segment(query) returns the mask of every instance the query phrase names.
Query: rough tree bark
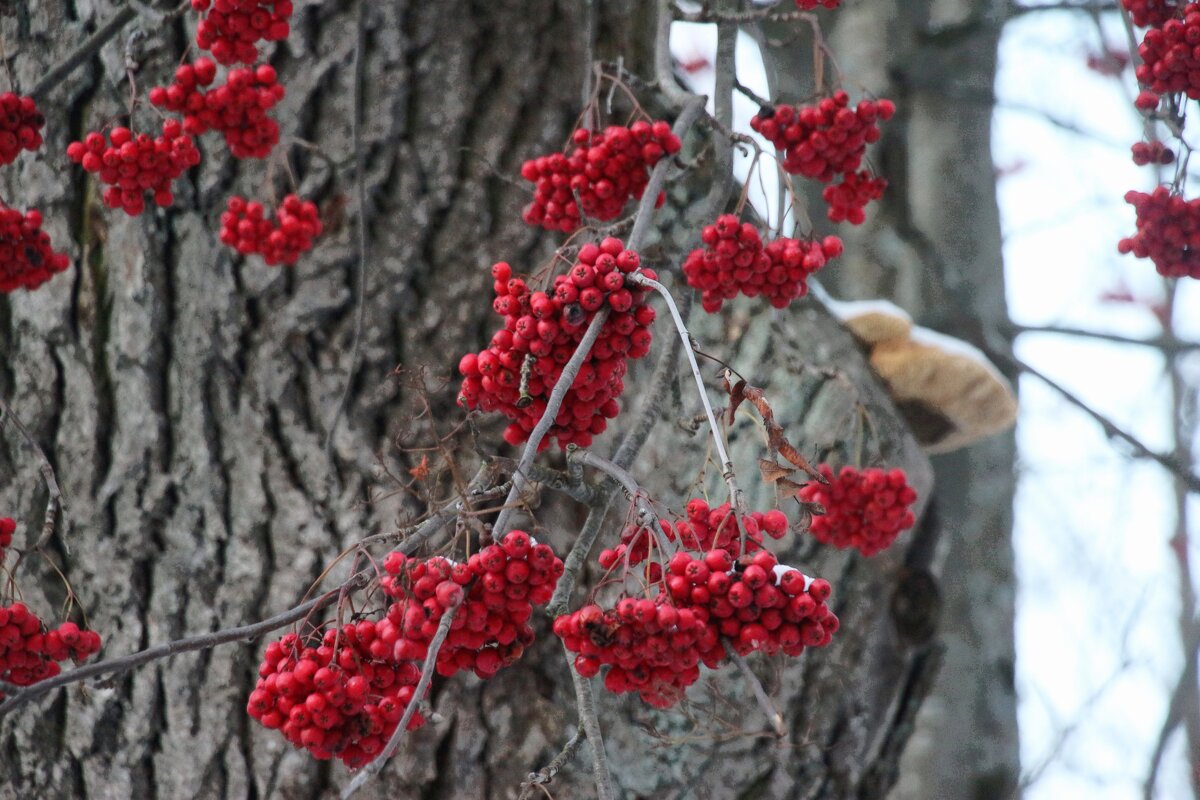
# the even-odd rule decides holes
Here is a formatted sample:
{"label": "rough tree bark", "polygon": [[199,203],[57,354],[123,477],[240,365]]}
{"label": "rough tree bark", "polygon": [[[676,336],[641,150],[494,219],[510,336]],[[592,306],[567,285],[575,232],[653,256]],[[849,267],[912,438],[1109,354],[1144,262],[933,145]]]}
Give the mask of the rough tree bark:
{"label": "rough tree bark", "polygon": [[[425,363],[445,377],[458,354],[478,347],[490,330],[488,265],[500,258],[533,270],[556,243],[519,223],[524,190],[510,181],[524,157],[560,146],[578,114],[584,4],[541,0],[367,3],[362,115],[370,242],[362,355],[329,462],[324,437],[351,366],[357,262],[351,133],[358,4],[299,1],[292,37],[274,56],[289,95],[276,112],[286,133],[318,145],[331,162],[291,149],[302,187],[324,202],[331,228],[315,254],[290,271],[234,259],[215,240],[216,219],[228,194],[265,192],[264,165],[233,163],[210,138],[209,157],[181,187],[175,208],[131,220],[102,208],[97,191],[62,155],[67,142],[123,113],[129,99],[124,52],[132,31],[142,29],[140,87],[164,81],[189,43],[187,24],[136,22],[42,99],[49,122],[46,149],[0,172],[6,202],[43,208],[51,234],[74,256],[73,269],[39,291],[0,298],[0,389],[54,463],[67,500],[69,526],[54,554],[111,656],[186,635],[258,619],[295,604],[341,550],[369,533],[392,528],[402,503],[380,496],[396,488],[379,470],[413,465],[392,438],[421,439],[411,395],[391,369]],[[792,727],[783,743],[755,734],[766,726],[745,682],[734,672],[695,689],[686,712],[663,713],[602,693],[598,704],[622,797],[883,797],[889,788],[943,651],[935,636],[938,578],[962,581],[963,562],[936,555],[940,528],[983,530],[971,517],[985,507],[1002,543],[1009,495],[973,500],[982,482],[969,476],[895,553],[868,562],[805,545],[788,558],[831,580],[843,626],[832,648],[785,665],[753,662]],[[95,688],[65,691],[0,721],[0,797],[161,798],[319,798],[347,781],[343,767],[313,762],[244,714],[262,643],[174,657]],[[435,686],[434,705],[445,719],[414,735],[365,797],[514,797],[525,774],[544,765],[568,740],[576,721],[565,660],[543,622],[543,637],[521,663],[486,683],[462,678]],[[928,467],[847,334],[817,304],[807,303],[784,314],[732,312],[699,330],[705,344],[767,390],[788,433],[808,454],[850,446],[847,404],[863,401],[881,435],[871,447],[928,486]],[[0,20],[15,79],[27,88],[123,4],[100,0],[46,0]],[[923,127],[954,115],[926,92],[891,143],[885,170],[898,158],[911,170],[949,170],[985,193],[979,225],[994,224],[984,120],[963,160],[932,166],[925,147],[950,156]],[[634,472],[675,506],[696,476],[706,444],[673,423],[697,409],[686,383]],[[0,509],[35,532],[45,497],[35,463],[7,428],[0,440]],[[647,45],[650,2],[599,2],[599,54],[636,53]],[[888,25],[857,27],[887,65],[900,58],[919,74],[916,44],[928,20],[884,6]],[[930,210],[928,187],[901,195],[940,264],[960,263],[954,232]],[[18,575],[29,601],[48,612],[63,599],[52,569],[34,559]],[[754,490],[760,439],[741,421],[730,437],[745,486]],[[666,267],[696,240],[667,210],[665,233],[648,252]],[[587,744],[553,786],[557,797],[591,797]],[[975,235],[981,274],[998,266],[998,237]],[[671,188],[672,203],[687,207],[705,188],[691,184]],[[434,394],[436,417],[452,414],[453,384]],[[636,410],[644,366],[631,377],[627,406]],[[549,538],[564,552],[573,530],[555,524]],[[976,80],[990,82],[990,59],[971,62]],[[1011,454],[999,446],[986,452],[1005,470]],[[572,512],[546,508],[541,521],[572,519]],[[670,334],[665,323],[656,332],[656,354]],[[842,65],[852,75],[866,60]]]}

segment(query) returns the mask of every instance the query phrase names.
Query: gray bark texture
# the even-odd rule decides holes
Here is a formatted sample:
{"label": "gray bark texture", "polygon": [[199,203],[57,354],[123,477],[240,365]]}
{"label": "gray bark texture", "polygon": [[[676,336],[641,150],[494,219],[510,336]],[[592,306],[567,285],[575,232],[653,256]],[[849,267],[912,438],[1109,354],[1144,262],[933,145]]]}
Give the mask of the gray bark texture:
{"label": "gray bark texture", "polygon": [[[263,197],[288,185],[283,165],[232,161],[216,136],[204,137],[205,162],[178,183],[175,207],[131,219],[103,208],[96,186],[64,157],[66,144],[128,112],[127,46],[136,40],[139,89],[166,82],[191,40],[188,14],[159,26],[141,17],[40,99],[48,120],[44,150],[0,171],[0,189],[9,205],[41,207],[54,240],[74,265],[39,291],[0,297],[0,390],[54,464],[68,507],[48,561],[30,556],[16,575],[26,601],[48,617],[62,608],[64,574],[110,656],[267,617],[296,604],[347,547],[426,509],[400,489],[431,439],[459,424],[454,364],[491,335],[489,266],[500,259],[533,273],[562,241],[520,223],[527,188],[513,180],[523,159],[561,147],[579,113],[585,3],[526,0],[367,3],[361,118],[369,241],[361,357],[329,460],[324,439],[352,365],[357,269],[354,116],[358,3],[298,0],[291,38],[272,55],[288,94],[274,113],[286,135],[318,145],[325,159],[299,144],[288,149],[301,191],[321,202],[328,230],[315,251],[290,270],[236,258],[216,240],[219,213],[232,192]],[[850,335],[814,300],[775,314],[746,301],[694,326],[701,348],[724,359],[766,392],[789,438],[814,462],[829,452],[905,468],[922,495],[922,520],[889,551],[869,560],[799,539],[782,559],[831,581],[842,627],[831,646],[792,660],[749,659],[790,728],[776,740],[745,679],[732,668],[704,677],[683,706],[664,713],[597,689],[597,707],[620,798],[883,798],[900,781],[904,798],[1002,797],[1016,781],[1016,748],[1011,646],[1010,437],[939,459],[936,477]],[[873,159],[894,188],[842,260],[839,294],[896,297],[923,321],[968,339],[1005,314],[985,104],[958,102],[952,92],[990,88],[998,26],[987,2],[850,3],[831,39],[846,75],[902,108]],[[344,766],[313,761],[244,713],[264,641],[178,655],[99,684],[55,693],[0,720],[0,798],[328,798],[350,779]],[[515,798],[526,775],[550,762],[578,723],[566,660],[545,619],[525,659],[485,683],[469,676],[435,681],[431,701],[441,718],[415,733],[361,798]],[[656,430],[632,471],[655,498],[678,510],[701,485],[718,497],[719,469],[703,466],[709,440],[678,423],[700,410],[684,366],[665,399],[640,391],[673,331],[661,308],[653,354],[627,377],[625,424],[648,402],[662,409]],[[105,0],[52,0],[24,5],[0,23],[15,81],[30,87],[124,4]],[[679,288],[678,265],[700,231],[681,222],[707,192],[698,133],[683,154],[701,165],[671,187],[646,259]],[[0,513],[19,519],[18,548],[36,540],[46,496],[36,460],[10,426],[0,432]],[[597,58],[625,57],[644,77],[653,19],[649,2],[598,2]],[[765,449],[758,427],[741,415],[729,431],[733,458],[753,509],[773,503],[756,470]],[[561,555],[569,549],[585,510],[546,492],[532,520]],[[587,742],[549,788],[555,797],[595,797]],[[801,38],[769,52],[778,72],[812,73]],[[617,501],[601,546],[612,546],[629,506]],[[480,443],[493,451],[500,426],[480,420]],[[621,419],[595,449],[607,456],[623,429]],[[870,433],[859,436],[857,403],[871,419]],[[428,366],[424,381],[393,370]],[[460,452],[464,474],[474,470],[469,445]],[[158,124],[151,109],[137,109],[142,126]],[[323,585],[348,574],[344,558]]]}

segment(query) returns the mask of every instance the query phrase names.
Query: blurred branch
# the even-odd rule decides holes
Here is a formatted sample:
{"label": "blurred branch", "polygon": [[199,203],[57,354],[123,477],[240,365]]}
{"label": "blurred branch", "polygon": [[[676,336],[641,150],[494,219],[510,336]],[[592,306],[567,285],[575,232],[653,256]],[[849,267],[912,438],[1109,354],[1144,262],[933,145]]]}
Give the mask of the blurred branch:
{"label": "blurred branch", "polygon": [[1014,324],[1003,325],[1003,331],[1013,336],[1027,333],[1056,334],[1103,340],[1123,344],[1143,346],[1169,353],[1188,352],[1200,349],[1200,343],[1184,341],[1162,336],[1143,339],[1100,331],[1057,325],[1037,326]]}

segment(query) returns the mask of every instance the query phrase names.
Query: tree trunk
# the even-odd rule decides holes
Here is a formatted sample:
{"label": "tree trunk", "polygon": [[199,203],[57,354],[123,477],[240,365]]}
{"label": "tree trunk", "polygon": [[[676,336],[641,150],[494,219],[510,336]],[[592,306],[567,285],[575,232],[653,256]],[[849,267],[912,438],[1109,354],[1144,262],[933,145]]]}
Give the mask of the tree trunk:
{"label": "tree trunk", "polygon": [[[288,270],[236,258],[216,241],[217,218],[230,193],[265,196],[284,184],[282,167],[232,161],[210,134],[203,165],[179,183],[175,207],[131,219],[102,207],[96,187],[63,156],[66,144],[128,110],[124,49],[136,25],[145,29],[140,89],[165,82],[191,39],[188,17],[157,27],[138,21],[45,96],[47,146],[0,172],[8,203],[43,208],[53,240],[73,255],[73,268],[39,291],[0,297],[0,389],[54,463],[67,503],[67,525],[52,554],[112,657],[176,638],[263,618],[297,603],[341,551],[414,509],[391,479],[420,458],[402,451],[457,423],[452,367],[491,334],[489,265],[500,259],[533,272],[560,242],[519,222],[526,189],[511,181],[524,157],[559,148],[577,117],[584,48],[582,4],[531,0],[369,3],[363,46],[362,136],[369,225],[361,357],[329,461],[323,444],[353,362],[358,251],[353,147],[357,4],[298,1],[291,38],[273,57],[288,95],[274,113],[286,134],[318,145],[328,161],[297,145],[289,150],[304,193],[321,200],[329,229],[315,252]],[[958,530],[978,512],[946,501],[891,553],[869,560],[800,543],[785,559],[833,582],[842,628],[831,647],[790,661],[751,660],[791,727],[783,742],[758,734],[767,727],[744,678],[729,668],[692,690],[686,708],[658,713],[635,699],[597,693],[605,740],[621,797],[872,798],[886,794],[943,650],[935,639],[938,575],[961,566],[932,556],[942,525]],[[179,655],[90,688],[66,690],[0,721],[0,797],[159,798],[322,798],[347,782],[347,769],[310,759],[244,713],[263,647],[259,642]],[[469,677],[435,682],[432,703],[443,718],[412,735],[384,774],[358,796],[401,798],[516,797],[520,781],[559,751],[577,723],[566,660],[543,620],[537,643],[520,663],[485,683]],[[863,402],[879,433],[867,449],[929,490],[929,468],[847,333],[815,302],[779,314],[732,312],[698,327],[703,343],[765,389],[789,435],[806,454],[851,446],[853,403]],[[0,20],[16,81],[28,88],[122,4],[47,0]],[[681,507],[703,460],[705,443],[672,423],[698,410],[693,390],[686,384],[633,471],[664,503]],[[0,513],[20,518],[19,546],[35,540],[46,495],[34,459],[8,427],[0,453]],[[648,42],[647,2],[601,3],[599,54],[628,52],[636,68]],[[16,573],[29,603],[48,614],[64,597],[51,566],[32,557]],[[731,432],[735,461],[756,508],[770,502],[754,471],[762,445],[748,424]],[[560,555],[575,535],[578,512],[550,497],[538,517]],[[592,797],[588,744],[550,787],[560,797]],[[674,226],[648,252],[667,272],[696,241],[696,232]],[[433,413],[422,417],[411,379],[391,374],[396,365],[429,367]],[[693,179],[670,189],[672,201],[688,205],[707,188]],[[977,185],[991,187],[986,157],[958,165]],[[637,412],[645,365],[629,376],[625,415]],[[914,168],[924,168],[912,135],[893,144]],[[655,356],[672,335],[665,314],[656,327]],[[912,112],[948,115],[931,94]],[[921,217],[935,249],[950,235]],[[489,448],[499,427],[485,420],[480,441]],[[996,264],[999,240],[985,238],[987,265]],[[611,540],[627,509],[613,508]],[[973,496],[972,483],[947,500]]]}

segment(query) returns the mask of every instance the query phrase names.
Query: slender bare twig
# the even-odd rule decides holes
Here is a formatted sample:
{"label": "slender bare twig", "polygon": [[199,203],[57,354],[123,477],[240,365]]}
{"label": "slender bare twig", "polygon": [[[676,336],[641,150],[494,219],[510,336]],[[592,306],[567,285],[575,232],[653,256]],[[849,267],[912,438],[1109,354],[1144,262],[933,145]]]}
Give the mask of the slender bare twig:
{"label": "slender bare twig", "polygon": [[741,526],[740,516],[745,506],[744,496],[737,485],[732,462],[725,447],[724,441],[704,385],[702,376],[690,344],[691,338],[670,292],[662,284],[639,273],[634,273],[629,276],[630,282],[652,288],[663,296],[668,306],[680,337],[687,345],[684,350],[687,356],[703,407],[710,426],[712,436],[722,470],[722,475],[728,488],[739,527]]}
{"label": "slender bare twig", "polygon": [[583,725],[579,723],[575,732],[557,756],[545,767],[536,772],[530,773],[527,780],[521,784],[521,793],[517,800],[528,800],[535,788],[551,783],[568,761],[572,759],[579,746],[586,737]]}
{"label": "slender bare twig", "polygon": [[507,531],[507,526],[517,502],[529,481],[528,470],[543,440],[553,425],[563,401],[609,316],[610,309],[606,305],[593,318],[571,358],[564,367],[548,399],[546,409],[531,433],[512,477],[512,487],[504,506],[493,525],[493,536],[498,539]]}
{"label": "slender bare twig", "polygon": [[1105,332],[1065,326],[1051,325],[1040,326],[1012,324],[1003,325],[1005,332],[1016,334],[1055,334],[1087,338],[1091,338],[1123,344],[1148,347],[1167,353],[1188,352],[1200,349],[1200,342],[1189,342],[1161,336],[1145,339],[1131,337]]}
{"label": "slender bare twig", "polygon": [[788,733],[782,714],[774,707],[761,682],[748,665],[744,657],[735,650],[732,643],[726,638],[725,648],[731,659],[736,665],[752,688],[756,700],[766,716],[776,736],[782,738]]}
{"label": "slender bare twig", "polygon": [[[631,250],[639,250],[650,227],[658,196],[664,184],[671,159],[664,158],[657,163],[652,171],[637,209],[632,230],[627,243],[627,248]],[[704,97],[688,95],[672,129],[675,136],[682,140],[700,115],[704,108]]]}
{"label": "slender bare twig", "polygon": [[350,364],[348,368],[344,386],[332,418],[328,424],[324,449],[327,461],[333,470],[333,441],[337,428],[344,413],[361,355],[361,345],[365,314],[365,294],[366,266],[369,254],[367,230],[369,211],[365,186],[365,156],[361,137],[365,68],[366,15],[370,0],[361,0],[358,11],[353,77],[354,83],[351,128],[352,146],[355,164],[355,183],[358,208],[357,232],[358,256],[355,273],[356,277],[356,311]]}
{"label": "slender bare twig", "polygon": [[673,20],[675,7],[674,0],[659,0],[655,44],[655,75],[658,89],[672,105],[679,107],[684,105],[693,95],[679,86],[674,76],[673,59],[669,46],[670,28]]}
{"label": "slender bare twig", "polygon": [[[55,472],[41,447],[4,400],[0,397],[0,423],[7,419],[20,434],[37,458],[40,470],[47,488],[48,496],[42,529],[40,535],[30,550],[39,550],[49,542],[54,533],[57,514],[61,511],[65,520],[66,508]],[[64,550],[69,553],[69,546],[64,535],[62,542]]]}
{"label": "slender bare twig", "polygon": [[628,471],[620,466],[592,452],[582,449],[576,449],[568,451],[568,460],[574,460],[581,464],[599,470],[618,482],[625,490],[636,510],[638,525],[648,530],[655,539],[657,545],[666,558],[673,555],[677,548],[665,536],[659,526],[657,516],[646,501],[647,494]]}
{"label": "slender bare twig", "polygon": [[587,739],[593,751],[593,778],[596,785],[598,800],[616,800],[607,760],[607,756],[599,723],[595,708],[594,697],[590,680],[581,677],[574,667],[574,657],[564,646],[564,652],[575,689],[577,706],[580,718],[579,723],[583,728]]}
{"label": "slender bare twig", "polygon": [[426,657],[416,689],[392,735],[383,749],[375,759],[364,767],[344,789],[341,794],[341,800],[346,800],[382,770],[397,749],[407,730],[408,725],[420,704],[436,671],[436,662],[437,656],[449,632],[451,625],[467,594],[465,587],[456,602],[444,611],[434,636],[429,645]]}
{"label": "slender bare twig", "polygon": [[1190,634],[1184,637],[1185,663],[1168,702],[1168,710],[1167,715],[1160,729],[1150,761],[1150,765],[1143,787],[1143,800],[1153,800],[1161,762],[1172,734],[1183,721],[1187,713],[1186,700],[1193,692],[1198,679],[1198,656],[1200,656],[1200,618],[1193,621]]}
{"label": "slender bare twig", "polygon": [[[0,717],[56,689],[83,681],[96,676],[120,674],[150,662],[187,652],[210,649],[221,644],[242,640],[250,640],[302,619],[310,613],[333,603],[339,596],[342,586],[263,621],[168,642],[125,656],[89,664],[26,687],[21,687],[0,705]],[[367,571],[351,576],[343,585],[351,590],[365,585],[371,576]]]}
{"label": "slender bare twig", "polygon": [[[50,68],[28,93],[39,102],[68,75],[91,58],[144,9],[139,4],[129,3],[120,8],[89,37],[59,63]],[[190,7],[190,2],[185,0],[171,12],[161,15],[160,23],[177,16]]]}
{"label": "slender bare twig", "polygon": [[1087,403],[1043,373],[1014,356],[1006,356],[991,350],[991,353],[1011,362],[1022,371],[1034,376],[1061,395],[1066,400],[1093,418],[1110,438],[1118,438],[1130,445],[1138,456],[1154,460],[1174,475],[1186,485],[1191,492],[1200,493],[1200,478],[1184,465],[1172,456],[1152,450],[1138,439],[1118,426],[1104,415],[1094,409]]}

